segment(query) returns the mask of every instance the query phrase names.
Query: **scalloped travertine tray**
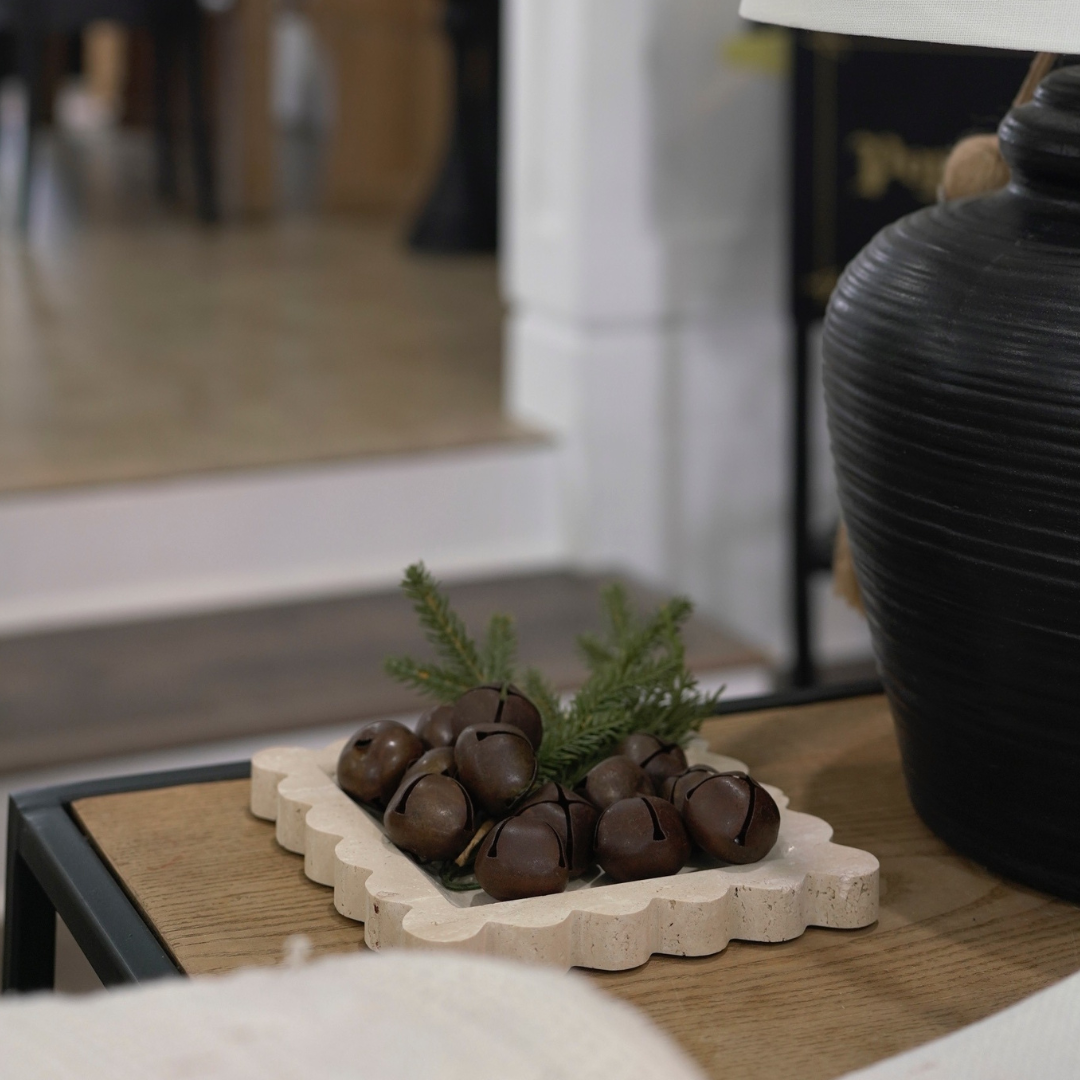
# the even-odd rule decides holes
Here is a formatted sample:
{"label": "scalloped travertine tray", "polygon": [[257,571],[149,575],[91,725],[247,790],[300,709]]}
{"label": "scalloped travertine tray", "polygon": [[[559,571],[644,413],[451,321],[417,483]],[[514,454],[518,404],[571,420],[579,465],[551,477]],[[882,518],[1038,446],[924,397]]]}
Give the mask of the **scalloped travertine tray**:
{"label": "scalloped travertine tray", "polygon": [[[758,863],[742,866],[693,865],[670,877],[615,884],[602,875],[577,880],[562,894],[497,903],[481,891],[452,892],[384,836],[379,820],[346,797],[333,779],[343,740],[321,750],[274,748],[259,752],[252,760],[251,810],[256,816],[276,822],[276,841],[287,850],[303,854],[306,877],[334,889],[334,905],[341,914],[364,923],[366,943],[374,950],[392,946],[446,947],[561,966],[619,970],[641,965],[654,953],[703,957],[723,950],[732,938],[773,943],[800,936],[809,925],[851,930],[875,922],[878,913],[879,865],[873,854],[831,843],[832,827],[819,818],[789,810],[782,791],[768,787],[782,811],[779,838],[771,853]],[[686,752],[691,764],[708,763],[720,770],[748,770],[742,762],[706,751],[701,740]]]}

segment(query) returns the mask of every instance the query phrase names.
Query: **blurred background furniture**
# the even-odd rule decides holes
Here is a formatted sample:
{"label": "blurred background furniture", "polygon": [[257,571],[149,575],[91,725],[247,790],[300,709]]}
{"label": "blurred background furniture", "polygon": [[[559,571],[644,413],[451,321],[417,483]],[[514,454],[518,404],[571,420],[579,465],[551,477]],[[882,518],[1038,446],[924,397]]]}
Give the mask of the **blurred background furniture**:
{"label": "blurred background furniture", "polygon": [[413,213],[431,182],[444,148],[450,117],[452,67],[441,21],[443,6],[436,0],[308,0],[297,8],[309,17],[329,69],[330,113],[320,204],[326,211],[404,214]]}
{"label": "blurred background furniture", "polygon": [[170,200],[177,196],[173,87],[178,68],[183,67],[187,92],[197,213],[203,221],[214,221],[218,215],[205,78],[203,13],[197,0],[2,0],[0,20],[15,35],[18,70],[25,88],[27,105],[26,137],[18,196],[20,225],[28,225],[35,141],[51,110],[44,60],[50,36],[80,32],[95,21],[108,20],[130,26],[148,26],[154,42],[154,116],[159,195]]}
{"label": "blurred background furniture", "polygon": [[452,128],[445,158],[431,194],[412,226],[408,242],[415,251],[496,251],[498,230],[499,111],[500,60],[500,20],[501,0],[447,0],[444,23],[454,50],[454,83]]}

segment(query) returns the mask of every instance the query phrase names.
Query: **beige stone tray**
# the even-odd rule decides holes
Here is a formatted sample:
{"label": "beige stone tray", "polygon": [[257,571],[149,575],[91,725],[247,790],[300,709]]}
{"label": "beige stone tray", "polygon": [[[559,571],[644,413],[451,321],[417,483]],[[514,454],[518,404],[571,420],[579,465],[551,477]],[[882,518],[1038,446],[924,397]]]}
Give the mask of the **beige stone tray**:
{"label": "beige stone tray", "polygon": [[[562,894],[497,903],[481,891],[452,892],[384,836],[380,822],[341,792],[333,778],[343,740],[321,750],[274,748],[260,752],[252,760],[251,810],[256,816],[276,822],[276,838],[283,848],[304,855],[304,870],[310,880],[333,887],[335,908],[345,916],[364,923],[366,943],[374,950],[393,946],[443,947],[570,967],[621,970],[641,965],[654,953],[703,957],[723,950],[732,938],[773,943],[800,936],[809,925],[852,930],[875,922],[878,913],[879,865],[873,854],[831,843],[832,827],[822,819],[788,809],[786,795],[766,785],[781,809],[780,835],[772,852],[759,863],[742,866],[689,867],[670,877],[615,884],[603,876],[577,880]],[[746,770],[744,763],[706,751],[703,742],[688,749],[690,763],[708,763],[721,770]]]}

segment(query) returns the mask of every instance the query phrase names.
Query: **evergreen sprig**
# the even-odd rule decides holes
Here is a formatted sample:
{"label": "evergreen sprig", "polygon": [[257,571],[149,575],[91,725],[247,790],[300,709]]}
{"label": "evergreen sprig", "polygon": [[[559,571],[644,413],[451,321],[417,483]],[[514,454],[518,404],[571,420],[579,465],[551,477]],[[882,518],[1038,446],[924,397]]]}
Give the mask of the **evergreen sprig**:
{"label": "evergreen sprig", "polygon": [[542,676],[535,668],[528,668],[525,673],[522,685],[525,694],[539,710],[545,731],[552,730],[562,722],[562,707],[559,697]]}
{"label": "evergreen sprig", "polygon": [[538,763],[541,776],[574,787],[595,763],[614,752],[621,739],[636,731],[647,731],[669,741],[682,742],[715,708],[720,694],[701,698],[693,675],[686,669],[681,629],[693,608],[686,598],[674,598],[643,623],[634,619],[625,590],[618,584],[607,587],[601,597],[608,630],[603,638],[589,635],[578,639],[591,672],[588,679],[554,724],[546,726]]}
{"label": "evergreen sprig", "polygon": [[486,682],[505,684],[512,681],[516,656],[516,635],[512,620],[508,615],[494,614],[490,620],[481,654],[481,667]]}
{"label": "evergreen sprig", "polygon": [[390,676],[443,703],[451,703],[472,687],[487,683],[506,683],[512,680],[516,649],[516,636],[510,616],[496,614],[490,621],[482,648],[476,645],[459,615],[455,612],[436,581],[421,561],[406,568],[401,585],[402,590],[411,601],[427,640],[442,663],[426,663],[407,657],[396,657],[386,660],[385,669]]}
{"label": "evergreen sprig", "polygon": [[[601,593],[605,630],[602,636],[584,635],[578,639],[590,675],[571,701],[564,705],[535,668],[522,675],[522,689],[539,709],[545,729],[538,757],[538,777],[575,787],[594,764],[612,753],[625,735],[646,730],[667,741],[682,742],[715,710],[720,693],[703,697],[686,665],[681,630],[692,611],[691,601],[677,596],[645,620],[636,619],[624,587],[614,583]],[[450,702],[478,684],[515,682],[516,635],[510,617],[496,614],[491,620],[482,646],[478,647],[423,563],[408,567],[401,586],[412,601],[426,636],[441,663],[424,663],[408,658],[392,658],[385,667],[391,676],[442,702]]]}

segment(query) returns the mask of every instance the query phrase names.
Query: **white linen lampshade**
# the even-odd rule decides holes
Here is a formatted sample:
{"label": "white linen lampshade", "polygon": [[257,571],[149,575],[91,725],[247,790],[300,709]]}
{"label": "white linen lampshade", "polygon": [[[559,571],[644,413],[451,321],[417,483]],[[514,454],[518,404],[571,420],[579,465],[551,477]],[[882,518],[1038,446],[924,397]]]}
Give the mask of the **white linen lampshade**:
{"label": "white linen lampshade", "polygon": [[1027,51],[1080,53],[1080,0],[742,0],[739,13],[748,20],[810,30],[845,34]]}

